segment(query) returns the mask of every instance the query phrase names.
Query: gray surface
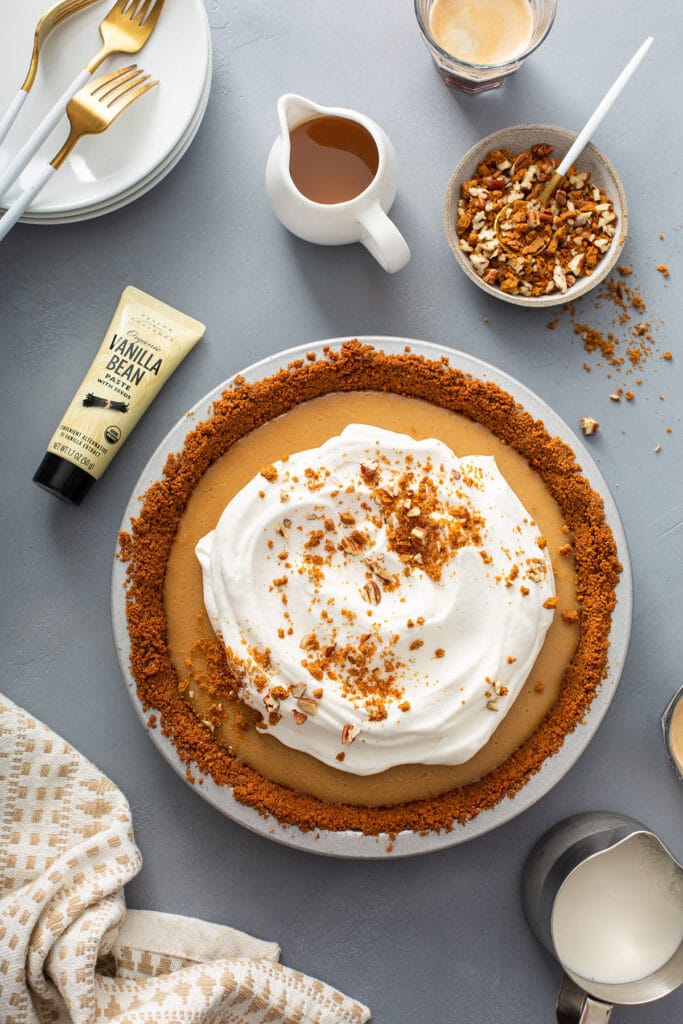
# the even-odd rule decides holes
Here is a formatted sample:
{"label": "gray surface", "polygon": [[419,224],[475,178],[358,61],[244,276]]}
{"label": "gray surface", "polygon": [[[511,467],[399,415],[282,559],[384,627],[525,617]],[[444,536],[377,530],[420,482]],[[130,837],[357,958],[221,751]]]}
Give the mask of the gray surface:
{"label": "gray surface", "polygon": [[[212,918],[281,942],[285,962],[330,981],[371,1005],[378,1024],[551,1021],[560,974],[523,923],[519,897],[519,877],[526,853],[542,831],[567,813],[600,808],[620,810],[643,821],[683,857],[683,791],[663,756],[658,715],[681,680],[681,330],[680,133],[676,103],[683,85],[679,49],[683,18],[677,0],[660,1],[655,24],[644,24],[645,6],[626,0],[596,25],[596,5],[584,0],[563,3],[548,41],[523,70],[498,92],[471,98],[452,95],[439,81],[415,28],[410,0],[347,0],[342,4],[304,0],[211,0],[215,82],[205,122],[189,154],[167,180],[139,203],[97,222],[58,228],[17,227],[2,245],[0,279],[3,368],[2,688],[80,748],[123,788],[131,802],[145,866],[128,891],[129,904]],[[522,379],[572,425],[587,413],[603,424],[592,448],[618,502],[631,548],[635,581],[635,615],[631,653],[620,689],[595,741],[564,780],[536,806],[500,830],[465,846],[409,861],[366,863],[327,860],[276,846],[221,817],[175,776],[141,729],[121,681],[110,635],[108,591],[115,533],[134,482],[157,443],[186,408],[224,377],[270,352],[310,340],[349,333],[408,335],[463,348]],[[674,363],[648,362],[633,406],[611,404],[606,370],[583,371],[584,354],[565,317],[554,332],[545,329],[550,315],[508,307],[480,293],[456,268],[441,230],[441,198],[451,171],[468,147],[498,126],[529,121],[580,126],[600,95],[652,27],[658,38],[646,62],[595,138],[622,176],[629,204],[630,235],[623,258],[634,266],[662,347],[674,350]],[[276,127],[275,99],[288,90],[363,110],[386,128],[398,151],[400,179],[394,214],[414,253],[410,264],[392,279],[359,246],[324,252],[286,234],[264,200],[263,168]],[[48,439],[98,345],[124,284],[135,284],[207,321],[207,337],[183,364],[80,510],[63,506],[30,483]],[[683,991],[655,1005],[615,1011],[614,1023],[671,1024],[683,1018]],[[662,259],[672,267],[668,287],[654,268]],[[600,315],[587,299],[581,310],[593,323]]]}

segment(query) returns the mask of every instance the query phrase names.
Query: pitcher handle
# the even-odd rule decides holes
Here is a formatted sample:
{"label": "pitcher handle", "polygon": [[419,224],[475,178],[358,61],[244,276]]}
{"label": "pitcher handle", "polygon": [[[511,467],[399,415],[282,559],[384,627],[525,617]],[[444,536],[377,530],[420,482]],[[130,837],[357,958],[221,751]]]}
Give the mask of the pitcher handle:
{"label": "pitcher handle", "polygon": [[572,981],[569,977],[565,976],[558,996],[556,1009],[558,1024],[608,1024],[613,1008],[612,1004],[606,1003],[589,995]]}
{"label": "pitcher handle", "polygon": [[375,203],[358,215],[357,220],[361,228],[360,241],[368,250],[371,254],[388,273],[395,273],[408,263],[410,256],[410,250],[405,240],[397,228],[382,209],[379,203]]}

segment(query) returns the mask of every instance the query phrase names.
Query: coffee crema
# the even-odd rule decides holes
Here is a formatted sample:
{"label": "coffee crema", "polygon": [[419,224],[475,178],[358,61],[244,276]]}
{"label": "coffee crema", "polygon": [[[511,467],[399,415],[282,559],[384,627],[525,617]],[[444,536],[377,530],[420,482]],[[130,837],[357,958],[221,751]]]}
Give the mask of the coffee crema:
{"label": "coffee crema", "polygon": [[532,36],[534,24],[533,14],[529,0],[435,0],[430,10],[429,23],[430,30],[436,43],[450,55],[472,64],[487,65],[503,63],[521,54],[526,48]]}
{"label": "coffee crema", "polygon": [[320,204],[331,205],[348,201],[361,194],[375,178],[379,164],[379,155],[376,143],[371,133],[357,121],[339,116],[321,115],[305,121],[290,131],[290,175],[295,186],[307,199]]}

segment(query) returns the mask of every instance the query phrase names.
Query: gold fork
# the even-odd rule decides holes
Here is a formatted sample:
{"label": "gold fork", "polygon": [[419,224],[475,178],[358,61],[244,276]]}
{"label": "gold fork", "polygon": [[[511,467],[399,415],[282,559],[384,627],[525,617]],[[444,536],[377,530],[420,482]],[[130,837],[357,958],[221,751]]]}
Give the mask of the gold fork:
{"label": "gold fork", "polygon": [[73,14],[78,13],[98,0],[61,0],[42,15],[39,20],[34,31],[32,55],[26,78],[19,91],[0,120],[0,144],[2,143],[19,113],[34,83],[37,73],[40,52],[46,40],[54,28]]}
{"label": "gold fork", "polygon": [[142,49],[158,22],[165,0],[117,0],[100,25],[100,34],[103,46],[61,96],[26,143],[0,175],[0,199],[16,180],[62,117],[65,105],[88,80],[105,59],[115,53],[137,53]]}
{"label": "gold fork", "polygon": [[25,211],[29,204],[61,166],[83,136],[103,132],[135,101],[158,84],[134,64],[102,76],[81,89],[68,103],[66,111],[70,124],[69,134],[64,144],[50,162],[44,165],[25,190],[9,208],[0,221],[0,241]]}
{"label": "gold fork", "polygon": [[138,53],[145,44],[152,32],[158,20],[164,5],[164,0],[129,0],[118,0],[101,23],[99,30],[103,45],[100,50],[86,66],[86,71],[92,74],[107,57],[115,53]]}

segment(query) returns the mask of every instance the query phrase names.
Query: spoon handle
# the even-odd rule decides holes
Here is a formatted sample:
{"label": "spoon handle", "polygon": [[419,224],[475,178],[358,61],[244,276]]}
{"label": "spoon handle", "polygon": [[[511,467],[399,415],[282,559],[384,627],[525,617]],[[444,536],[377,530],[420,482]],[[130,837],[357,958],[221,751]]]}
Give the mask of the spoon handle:
{"label": "spoon handle", "polygon": [[645,41],[615,81],[594,112],[589,119],[557,169],[557,174],[563,176],[583,150],[594,132],[641,62],[653,42],[653,37],[649,36]]}

